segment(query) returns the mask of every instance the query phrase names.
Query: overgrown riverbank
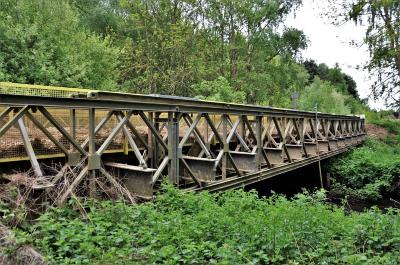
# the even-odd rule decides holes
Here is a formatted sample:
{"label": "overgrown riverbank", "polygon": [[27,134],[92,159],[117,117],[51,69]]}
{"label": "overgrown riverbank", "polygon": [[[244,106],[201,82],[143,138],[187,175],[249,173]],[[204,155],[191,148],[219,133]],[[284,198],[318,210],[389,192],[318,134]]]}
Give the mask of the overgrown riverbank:
{"label": "overgrown riverbank", "polygon": [[[384,214],[375,208],[363,213],[347,213],[343,208],[323,203],[326,197],[322,191],[312,194],[299,194],[292,200],[276,195],[266,199],[259,199],[256,193],[239,190],[213,195],[207,193],[193,194],[184,193],[166,185],[166,191],[152,202],[133,206],[108,201],[98,202],[88,201],[82,204],[73,201],[67,208],[53,209],[41,216],[33,225],[24,230],[17,230],[16,236],[19,242],[32,244],[54,264],[213,264],[398,264],[400,260],[400,225],[399,210],[390,210]],[[83,207],[80,212],[71,208]]]}
{"label": "overgrown riverbank", "polygon": [[363,199],[371,201],[376,201],[383,198],[392,198],[396,199],[400,198],[400,121],[380,120],[378,125],[387,130],[387,134],[378,136],[372,135],[363,146],[333,160],[330,165],[328,170],[332,173],[332,192],[339,194],[346,195],[359,199]]}
{"label": "overgrown riverbank", "polygon": [[[22,221],[2,204],[1,211],[4,223],[12,217],[20,220],[14,232],[17,245],[31,245],[47,258],[52,264],[400,264],[400,209],[387,208],[382,211],[372,205],[400,195],[400,141],[398,135],[391,134],[369,139],[364,145],[333,161],[329,169],[332,173],[332,189],[327,196],[326,191],[318,191],[314,193],[304,192],[290,199],[275,194],[267,198],[260,198],[256,192],[239,190],[215,194],[203,192],[197,194],[185,193],[164,183],[164,190],[154,201],[137,205],[130,205],[120,202],[87,200],[83,198],[71,200],[64,208],[51,208],[32,221]],[[363,205],[360,209],[348,206],[353,200]],[[2,249],[2,253],[13,253],[14,248]],[[337,194],[339,199],[332,204],[332,194]],[[347,198],[343,203],[340,198]]]}

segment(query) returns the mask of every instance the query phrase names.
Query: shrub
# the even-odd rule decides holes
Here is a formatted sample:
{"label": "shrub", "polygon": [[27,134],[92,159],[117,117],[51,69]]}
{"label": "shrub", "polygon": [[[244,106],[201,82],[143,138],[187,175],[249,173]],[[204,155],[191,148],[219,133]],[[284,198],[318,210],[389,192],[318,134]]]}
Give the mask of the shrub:
{"label": "shrub", "polygon": [[392,145],[389,145],[384,142],[372,139],[369,139],[363,147],[357,149],[334,160],[331,164],[329,169],[332,173],[333,181],[333,186],[336,190],[343,191],[359,197],[374,200],[380,199],[383,194],[398,192],[397,185],[400,180],[400,158],[399,141],[394,138],[387,138],[386,141]]}
{"label": "shrub", "polygon": [[292,200],[276,195],[266,199],[259,199],[256,193],[236,190],[214,195],[205,192],[198,194],[185,193],[168,186],[164,194],[159,196],[152,202],[133,206],[118,202],[102,202],[86,201],[83,205],[88,214],[83,217],[68,208],[54,209],[42,215],[27,232],[17,231],[16,236],[23,242],[31,242],[55,264],[298,264],[364,264],[368,261],[372,264],[398,264],[400,260],[400,226],[399,211],[391,210],[384,214],[374,208],[367,212],[346,214],[342,208],[324,204],[324,195],[321,191],[315,194],[302,193]]}

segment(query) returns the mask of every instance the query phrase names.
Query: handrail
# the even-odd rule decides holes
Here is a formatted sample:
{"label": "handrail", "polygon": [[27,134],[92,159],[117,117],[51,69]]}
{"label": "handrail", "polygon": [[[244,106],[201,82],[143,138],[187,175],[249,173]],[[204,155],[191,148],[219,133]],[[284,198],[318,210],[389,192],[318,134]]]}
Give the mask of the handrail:
{"label": "handrail", "polygon": [[[0,82],[0,105],[23,105],[27,104],[45,106],[77,108],[93,107],[100,108],[134,109],[146,111],[200,112],[215,113],[223,112],[229,114],[262,116],[265,115],[285,117],[314,117],[316,112],[281,108],[275,108],[257,105],[220,102],[176,97],[165,97],[158,95],[147,95],[117,92],[102,91],[96,90],[72,88],[45,86]],[[321,118],[353,120],[363,119],[356,115],[342,115],[318,112],[318,114]]]}

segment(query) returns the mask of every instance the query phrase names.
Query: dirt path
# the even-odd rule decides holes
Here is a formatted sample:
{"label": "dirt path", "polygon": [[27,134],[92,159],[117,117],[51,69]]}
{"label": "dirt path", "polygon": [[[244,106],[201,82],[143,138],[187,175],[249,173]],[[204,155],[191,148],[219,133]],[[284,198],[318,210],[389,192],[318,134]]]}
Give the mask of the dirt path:
{"label": "dirt path", "polygon": [[387,129],[377,125],[373,124],[366,124],[365,127],[368,135],[374,138],[383,139],[387,137],[388,136],[394,136],[393,134],[389,133]]}

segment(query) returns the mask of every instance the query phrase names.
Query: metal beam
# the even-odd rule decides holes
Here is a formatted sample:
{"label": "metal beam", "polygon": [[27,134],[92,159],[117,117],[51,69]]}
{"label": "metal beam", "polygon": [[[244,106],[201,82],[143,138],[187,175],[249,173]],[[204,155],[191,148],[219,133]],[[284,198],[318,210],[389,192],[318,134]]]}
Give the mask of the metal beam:
{"label": "metal beam", "polygon": [[16,113],[4,126],[0,128],[0,137],[1,137],[17,122],[30,108],[30,106],[25,106]]}
{"label": "metal beam", "polygon": [[21,117],[18,121],[18,127],[20,131],[22,139],[24,143],[24,147],[30,160],[31,165],[34,170],[36,176],[38,177],[42,177],[44,175],[43,174],[37,159],[31,143],[29,137],[28,133],[22,118]]}
{"label": "metal beam", "polygon": [[[232,115],[260,115],[274,117],[282,117],[297,118],[308,117],[310,118],[315,116],[315,112],[293,110],[250,105],[226,103],[221,103],[197,100],[190,101],[175,99],[166,99],[143,95],[135,95],[114,97],[109,97],[105,96],[90,98],[60,98],[17,95],[0,94],[0,105],[25,106],[23,105],[71,108],[89,108],[123,110],[133,109],[143,111],[156,111],[165,112],[176,111],[184,113],[194,113],[203,112],[219,114],[224,113]],[[318,116],[322,118],[327,118],[349,120],[360,119],[356,116],[344,115],[336,115],[324,113],[319,113]]]}
{"label": "metal beam", "polygon": [[87,156],[87,153],[75,139],[63,128],[49,112],[42,106],[41,106],[37,108],[40,110],[39,111],[48,119],[53,126],[57,128],[62,135],[67,138],[67,139],[83,156]]}

